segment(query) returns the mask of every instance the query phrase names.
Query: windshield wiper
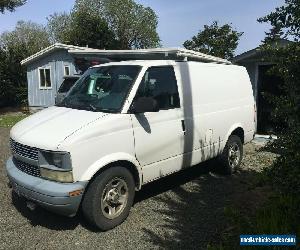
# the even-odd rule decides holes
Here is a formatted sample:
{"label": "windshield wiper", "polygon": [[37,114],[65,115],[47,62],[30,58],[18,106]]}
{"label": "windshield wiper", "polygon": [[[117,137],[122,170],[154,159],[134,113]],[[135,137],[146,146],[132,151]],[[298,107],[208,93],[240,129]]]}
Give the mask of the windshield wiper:
{"label": "windshield wiper", "polygon": [[111,109],[99,108],[98,111],[106,113],[116,113],[119,111]]}
{"label": "windshield wiper", "polygon": [[117,110],[102,108],[98,108],[93,105],[94,104],[89,104],[83,105],[85,104],[79,105],[75,105],[67,104],[67,102],[65,101],[60,102],[62,103],[56,104],[56,106],[60,107],[64,107],[76,109],[85,110],[96,112],[112,113],[116,113],[119,111]]}

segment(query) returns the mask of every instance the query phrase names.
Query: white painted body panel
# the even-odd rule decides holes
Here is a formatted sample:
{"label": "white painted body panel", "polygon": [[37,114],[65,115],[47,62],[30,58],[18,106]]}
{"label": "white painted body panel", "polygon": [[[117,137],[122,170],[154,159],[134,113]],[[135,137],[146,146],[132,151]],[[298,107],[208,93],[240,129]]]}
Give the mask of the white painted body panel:
{"label": "white painted body panel", "polygon": [[[232,131],[240,127],[245,131],[244,143],[249,142],[253,137],[255,128],[254,119],[254,99],[250,81],[246,71],[243,67],[210,63],[162,61],[129,61],[109,64],[137,64],[143,67],[128,97],[120,114],[112,114],[95,112],[58,107],[52,107],[35,114],[18,123],[11,131],[11,137],[18,142],[30,146],[49,150],[70,152],[72,161],[73,172],[75,181],[88,181],[103,167],[120,160],[129,162],[135,166],[139,174],[141,184],[145,183],[214,157],[221,153]],[[144,73],[149,66],[173,65],[177,80],[181,106],[180,108],[151,113],[137,114],[128,114],[128,111]],[[185,123],[186,131],[182,131],[182,119]]]}
{"label": "white painted body panel", "polygon": [[123,160],[128,161],[134,164],[140,172],[140,168],[138,162],[135,157],[134,140],[131,120],[129,114],[108,114],[108,115],[90,124],[79,131],[71,135],[60,145],[59,150],[66,151],[71,153],[74,177],[76,180],[85,181],[90,179],[100,168],[113,162]]}
{"label": "white painted body panel", "polygon": [[[183,119],[183,115],[180,109],[174,109],[172,110],[162,110],[158,112],[132,115],[132,119],[135,142],[135,148],[136,156],[143,168],[144,182],[147,182],[160,176],[163,170],[157,162],[163,163],[183,153],[184,139],[184,132],[182,131],[181,120]],[[181,163],[174,162],[173,168],[180,169]]]}
{"label": "white painted body panel", "polygon": [[49,150],[58,150],[59,145],[71,134],[87,125],[91,122],[95,121],[100,118],[108,114],[98,112],[98,113],[61,107],[57,107],[53,106],[36,113],[26,118],[15,125],[10,132],[11,138],[17,141],[22,144],[28,145],[34,147]]}
{"label": "white painted body panel", "polygon": [[181,75],[184,113],[186,121],[187,131],[192,131],[193,135],[189,135],[187,148],[185,152],[197,149],[203,146],[215,145],[217,152],[224,148],[218,148],[218,144],[227,140],[232,131],[238,127],[244,128],[245,133],[250,132],[254,133],[254,99],[249,78],[245,68],[239,66],[229,65],[207,64],[191,62],[186,63],[182,62],[177,64]]}

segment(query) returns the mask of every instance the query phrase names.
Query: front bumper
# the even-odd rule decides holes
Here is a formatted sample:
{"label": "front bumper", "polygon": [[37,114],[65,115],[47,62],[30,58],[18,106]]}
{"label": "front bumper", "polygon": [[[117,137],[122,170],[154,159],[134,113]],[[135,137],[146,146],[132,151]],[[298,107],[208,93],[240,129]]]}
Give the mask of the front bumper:
{"label": "front bumper", "polygon": [[9,158],[6,165],[7,174],[14,191],[19,195],[46,209],[51,211],[55,213],[71,217],[76,215],[82,198],[82,194],[81,195],[74,196],[70,197],[69,193],[76,190],[82,190],[82,193],[87,184],[87,182],[65,183],[59,183],[32,176],[25,173],[19,170],[15,165],[11,158]]}

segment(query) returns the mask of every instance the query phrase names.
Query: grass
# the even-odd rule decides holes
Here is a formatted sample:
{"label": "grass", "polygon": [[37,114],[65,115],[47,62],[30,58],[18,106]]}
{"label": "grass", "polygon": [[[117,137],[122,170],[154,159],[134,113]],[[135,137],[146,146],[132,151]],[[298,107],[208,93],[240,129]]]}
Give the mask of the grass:
{"label": "grass", "polygon": [[[300,233],[300,228],[299,224],[300,218],[299,212],[300,208],[300,198],[289,194],[277,195],[272,197],[260,208],[255,212],[254,216],[250,217],[235,208],[225,208],[225,216],[231,221],[231,228],[233,229],[222,236],[222,242],[218,245],[212,245],[208,246],[207,250],[223,250],[244,249],[259,250],[264,249],[260,246],[242,247],[239,246],[239,234],[291,234],[299,237]],[[269,246],[267,249],[273,250],[290,249],[299,249],[295,247]],[[297,246],[299,248],[299,240]]]}
{"label": "grass", "polygon": [[0,127],[11,127],[16,124],[16,123],[20,121],[28,116],[28,114],[6,114],[4,115],[0,115]]}

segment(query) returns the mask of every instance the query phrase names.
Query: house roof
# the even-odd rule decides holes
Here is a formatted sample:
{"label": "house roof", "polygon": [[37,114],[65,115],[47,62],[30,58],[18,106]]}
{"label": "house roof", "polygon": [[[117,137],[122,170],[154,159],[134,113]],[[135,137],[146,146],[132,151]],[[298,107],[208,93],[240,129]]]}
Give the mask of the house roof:
{"label": "house roof", "polygon": [[227,60],[202,53],[189,50],[181,48],[157,48],[147,49],[125,50],[102,50],[87,48],[84,50],[70,49],[69,53],[75,56],[103,56],[111,59],[136,60],[159,60],[163,59],[168,60],[168,59],[175,60],[181,60],[185,59],[193,61],[210,62],[220,63],[227,64],[231,64],[231,62]]}
{"label": "house roof", "polygon": [[[254,57],[259,56],[261,55],[261,51],[260,47],[255,47],[257,48],[252,49],[234,57],[232,60],[233,63],[239,63],[239,62],[248,60]],[[278,41],[274,42],[274,44],[272,45],[282,47],[287,45],[288,44],[293,42],[286,39],[279,39]]]}
{"label": "house roof", "polygon": [[36,53],[21,61],[21,65],[25,65],[28,64],[33,61],[43,56],[56,50],[63,49],[68,50],[72,49],[73,50],[84,50],[88,48],[84,47],[81,47],[72,45],[68,45],[59,43],[56,43]]}

